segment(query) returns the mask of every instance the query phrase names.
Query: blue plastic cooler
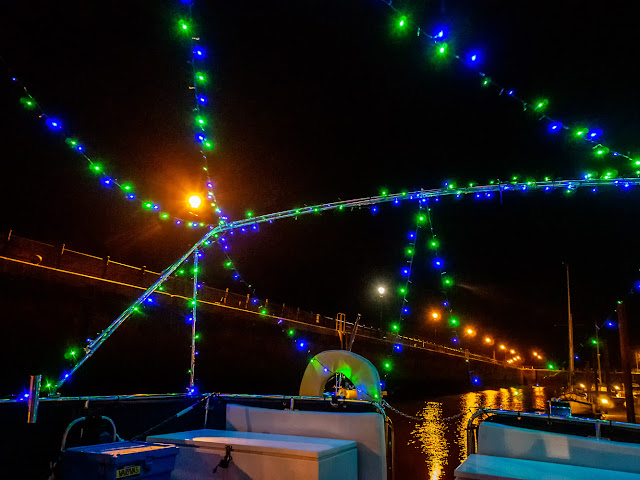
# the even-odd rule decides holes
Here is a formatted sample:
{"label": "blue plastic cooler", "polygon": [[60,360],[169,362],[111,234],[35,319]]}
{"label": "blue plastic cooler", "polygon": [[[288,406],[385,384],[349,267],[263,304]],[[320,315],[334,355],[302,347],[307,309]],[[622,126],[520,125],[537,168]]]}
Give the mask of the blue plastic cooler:
{"label": "blue plastic cooler", "polygon": [[177,446],[156,443],[138,442],[118,442],[71,448],[63,451],[62,462],[63,479],[68,480],[85,480],[92,479],[101,480],[140,479],[169,480],[174,467],[178,450]]}

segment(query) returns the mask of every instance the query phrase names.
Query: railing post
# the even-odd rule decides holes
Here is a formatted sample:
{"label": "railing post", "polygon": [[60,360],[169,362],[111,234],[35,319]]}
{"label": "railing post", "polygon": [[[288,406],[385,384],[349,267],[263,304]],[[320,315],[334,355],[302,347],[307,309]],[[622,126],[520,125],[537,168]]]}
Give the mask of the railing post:
{"label": "railing post", "polygon": [[28,402],[28,423],[36,423],[37,418],[37,414],[39,402],[39,398],[41,382],[42,375],[32,375],[30,378],[30,384]]}
{"label": "railing post", "polygon": [[103,267],[102,278],[106,278],[107,274],[108,266],[110,262],[110,256],[108,255],[104,257],[103,262]]}

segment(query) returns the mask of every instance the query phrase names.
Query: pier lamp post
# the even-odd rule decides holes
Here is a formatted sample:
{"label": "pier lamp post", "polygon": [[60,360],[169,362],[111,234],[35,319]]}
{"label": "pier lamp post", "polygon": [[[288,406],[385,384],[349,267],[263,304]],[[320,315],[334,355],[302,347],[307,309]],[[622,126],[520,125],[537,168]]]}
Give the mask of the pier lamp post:
{"label": "pier lamp post", "polygon": [[378,299],[379,307],[380,321],[380,325],[382,325],[382,321],[383,317],[382,312],[383,314],[383,298],[386,291],[386,288],[383,286],[378,286],[377,291],[379,295],[379,301]]}

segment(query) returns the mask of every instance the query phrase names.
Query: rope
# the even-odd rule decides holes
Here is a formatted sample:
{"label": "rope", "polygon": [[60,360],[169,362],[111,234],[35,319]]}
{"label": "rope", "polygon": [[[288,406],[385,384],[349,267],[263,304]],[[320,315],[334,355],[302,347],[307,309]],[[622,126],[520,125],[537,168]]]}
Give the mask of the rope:
{"label": "rope", "polygon": [[[411,420],[418,421],[422,421],[426,419],[423,417],[419,417],[410,415],[403,412],[390,405],[386,400],[383,400],[382,405],[385,407],[390,409],[396,413],[402,416]],[[463,411],[457,414],[447,417],[442,418],[441,421],[449,421],[454,420],[463,416],[472,409],[468,409],[468,411]]]}

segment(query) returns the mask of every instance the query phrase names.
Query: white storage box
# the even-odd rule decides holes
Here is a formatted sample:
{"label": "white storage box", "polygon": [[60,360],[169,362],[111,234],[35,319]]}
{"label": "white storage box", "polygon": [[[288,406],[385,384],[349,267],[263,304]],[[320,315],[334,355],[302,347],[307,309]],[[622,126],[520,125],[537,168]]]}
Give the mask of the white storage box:
{"label": "white storage box", "polygon": [[[147,441],[175,444],[179,449],[171,480],[214,480],[218,478],[222,480],[320,480],[357,480],[357,458],[356,441],[259,433],[203,429],[193,431],[172,433],[147,437]],[[225,455],[227,445],[232,446],[231,455],[232,459],[227,468],[219,467],[216,473],[212,473]]]}

